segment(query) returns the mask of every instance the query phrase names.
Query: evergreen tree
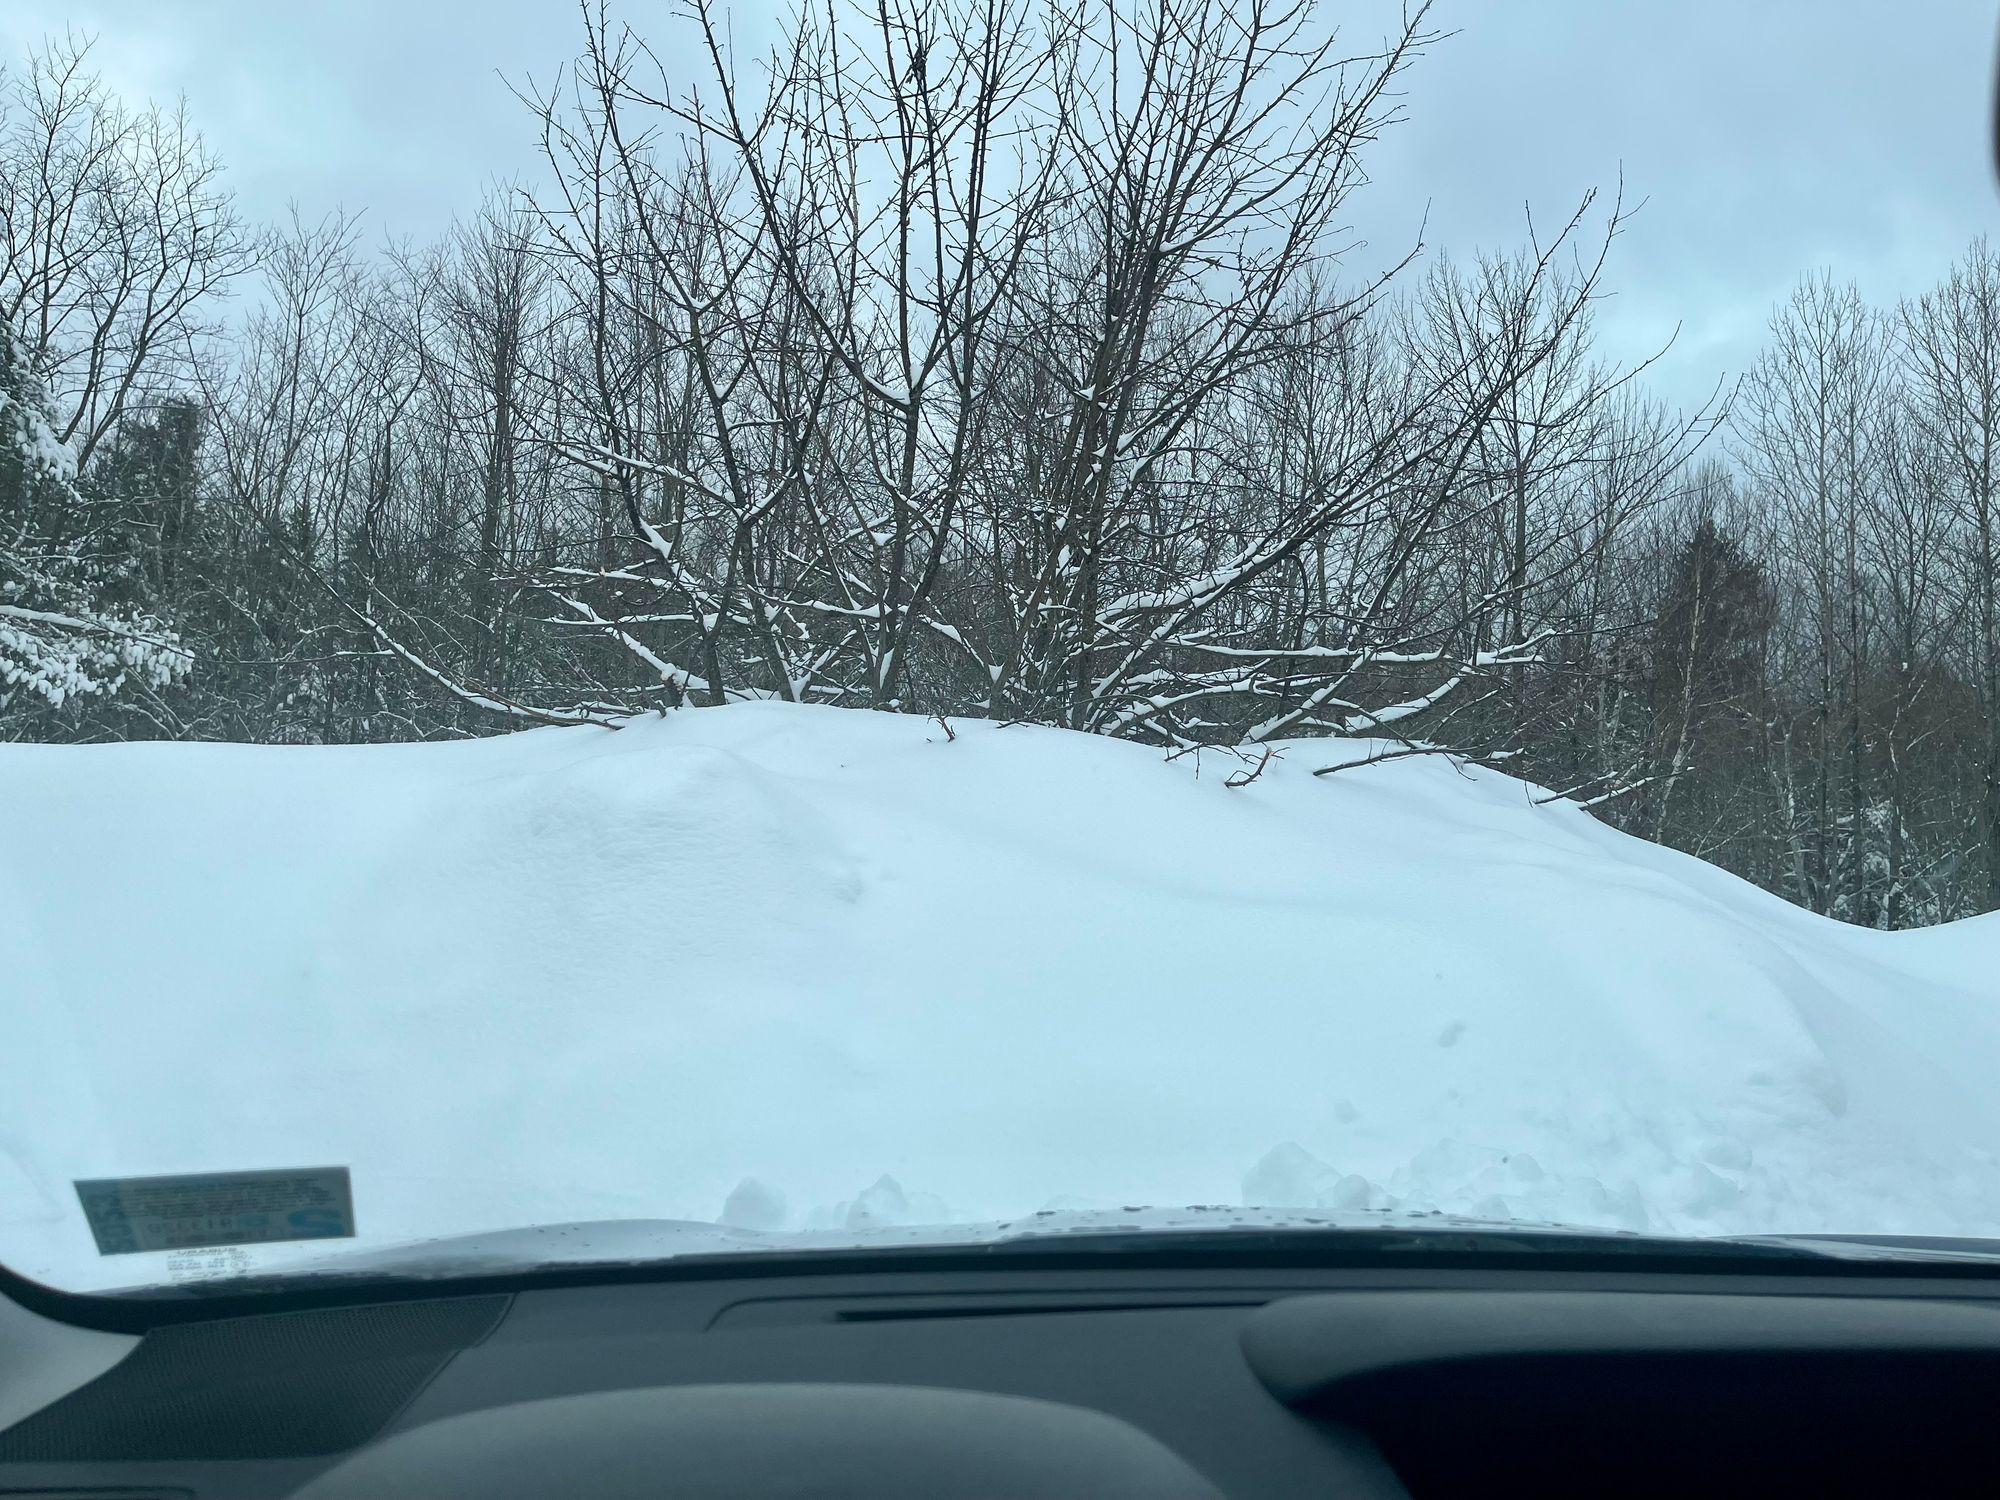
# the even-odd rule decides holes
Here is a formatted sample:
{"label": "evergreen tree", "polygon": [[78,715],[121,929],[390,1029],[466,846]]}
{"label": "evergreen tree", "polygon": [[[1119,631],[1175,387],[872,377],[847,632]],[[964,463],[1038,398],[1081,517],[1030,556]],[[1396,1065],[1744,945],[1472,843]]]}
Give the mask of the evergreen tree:
{"label": "evergreen tree", "polygon": [[158,689],[185,673],[190,653],[161,621],[137,605],[128,563],[104,549],[97,510],[80,492],[74,451],[57,436],[48,389],[12,325],[0,319],[0,738],[24,737],[39,722],[74,713],[80,704]]}
{"label": "evergreen tree", "polygon": [[1700,514],[1673,561],[1653,631],[1649,686],[1655,774],[1647,835],[1701,853],[1761,824],[1757,804],[1764,790],[1758,772],[1766,716],[1766,646],[1776,613],[1775,593],[1763,569],[1709,512]]}

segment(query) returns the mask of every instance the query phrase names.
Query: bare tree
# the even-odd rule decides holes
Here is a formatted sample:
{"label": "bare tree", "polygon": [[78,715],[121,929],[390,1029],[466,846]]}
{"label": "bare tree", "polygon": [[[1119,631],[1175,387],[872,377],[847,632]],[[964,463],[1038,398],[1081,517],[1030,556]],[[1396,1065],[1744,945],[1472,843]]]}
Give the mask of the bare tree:
{"label": "bare tree", "polygon": [[256,252],[220,182],[220,168],[181,108],[126,111],[89,68],[90,42],[68,37],[31,54],[20,69],[0,75],[0,313],[14,326],[49,385],[57,410],[58,434],[84,466],[132,403],[153,383],[184,376],[192,342],[213,328],[212,301],[255,262]]}
{"label": "bare tree", "polygon": [[1984,869],[1983,908],[2000,907],[2000,257],[1984,239],[1976,242],[1938,288],[1905,308],[1901,324],[1903,357],[1918,421],[1944,457],[1960,530],[1955,587],[1969,607],[1969,629],[1960,635],[1964,668],[1979,692],[1979,777],[1982,792],[1976,816]]}
{"label": "bare tree", "polygon": [[[560,565],[535,580],[562,618],[617,645],[671,702],[766,694],[901,706],[907,693],[1109,732],[1179,740],[1384,727],[1435,708],[1479,675],[1527,661],[1530,567],[1528,496],[1590,450],[1599,412],[1627,377],[1589,364],[1587,311],[1620,220],[1615,205],[1589,254],[1579,240],[1590,202],[1526,258],[1437,275],[1399,321],[1380,299],[1395,269],[1353,290],[1340,288],[1341,220],[1366,148],[1396,117],[1391,85],[1429,38],[1418,9],[1380,49],[1344,55],[1308,5],[1218,0],[1053,11],[996,0],[978,7],[806,12],[753,99],[708,9],[690,12],[713,78],[677,97],[643,42],[586,10],[587,50],[567,83],[535,97],[556,191],[533,206],[575,341],[536,377],[554,392],[544,440],[589,476],[629,551]],[[1497,506],[1498,453],[1511,441],[1511,541],[1502,575],[1439,594],[1428,566],[1444,539]],[[1327,567],[1338,553],[1340,599],[1327,597]]]}
{"label": "bare tree", "polygon": [[1881,639],[1875,698],[1882,776],[1865,831],[1856,832],[1882,866],[1884,926],[1910,926],[1913,911],[1938,921],[1945,907],[1931,887],[1934,871],[1978,849],[1967,850],[1962,820],[1926,807],[1924,766],[1954,725],[1949,701],[1952,642],[1961,638],[1968,618],[1967,595],[1954,586],[1952,465],[1902,398],[1887,410],[1880,433],[1880,477],[1864,500],[1860,521],[1862,566],[1870,580]]}
{"label": "bare tree", "polygon": [[1819,276],[1805,281],[1773,319],[1771,345],[1744,382],[1740,411],[1751,473],[1785,515],[1792,538],[1790,582],[1804,606],[1806,630],[1802,645],[1814,683],[1810,735],[1813,751],[1811,818],[1802,849],[1808,901],[1819,911],[1842,911],[1871,925],[1878,894],[1850,839],[1842,859],[1839,827],[1859,832],[1869,798],[1864,690],[1872,606],[1861,568],[1861,518],[1881,460],[1879,441],[1890,374],[1886,328],[1852,288]]}

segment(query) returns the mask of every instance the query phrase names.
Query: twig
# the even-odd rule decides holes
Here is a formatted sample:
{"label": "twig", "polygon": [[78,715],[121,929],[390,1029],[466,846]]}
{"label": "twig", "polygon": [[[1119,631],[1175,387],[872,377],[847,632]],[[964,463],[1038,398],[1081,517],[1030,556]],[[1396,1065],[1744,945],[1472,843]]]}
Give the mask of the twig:
{"label": "twig", "polygon": [[1456,762],[1452,752],[1436,746],[1412,746],[1390,751],[1375,753],[1358,760],[1343,762],[1315,769],[1312,773],[1316,777],[1416,756],[1443,756]]}
{"label": "twig", "polygon": [[1233,789],[1249,785],[1261,776],[1273,757],[1273,747],[1266,745],[1263,750],[1262,755],[1255,767],[1247,771],[1240,771],[1229,776],[1225,781],[1225,786]]}

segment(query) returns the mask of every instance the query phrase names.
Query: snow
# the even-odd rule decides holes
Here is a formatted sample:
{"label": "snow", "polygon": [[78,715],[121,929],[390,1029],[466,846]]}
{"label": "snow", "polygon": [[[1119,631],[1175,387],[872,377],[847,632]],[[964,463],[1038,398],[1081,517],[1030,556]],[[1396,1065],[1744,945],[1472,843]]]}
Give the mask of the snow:
{"label": "snow", "polygon": [[[63,1285],[105,1287],[161,1277],[153,1256],[97,1257],[69,1186],[74,1178],[346,1163],[353,1173],[361,1249],[568,1221],[693,1221],[712,1243],[943,1235],[1034,1216],[1241,1203],[1349,1220],[1417,1211],[1682,1234],[2000,1232],[2000,917],[1903,935],[1858,931],[1801,912],[1695,860],[1625,837],[1512,777],[1424,756],[1312,773],[1369,745],[1292,742],[1243,786],[1234,754],[1183,755],[1051,729],[766,703],[448,744],[338,748],[155,744],[0,749],[0,1263]],[[328,1253],[325,1244],[252,1250],[260,1267]]]}

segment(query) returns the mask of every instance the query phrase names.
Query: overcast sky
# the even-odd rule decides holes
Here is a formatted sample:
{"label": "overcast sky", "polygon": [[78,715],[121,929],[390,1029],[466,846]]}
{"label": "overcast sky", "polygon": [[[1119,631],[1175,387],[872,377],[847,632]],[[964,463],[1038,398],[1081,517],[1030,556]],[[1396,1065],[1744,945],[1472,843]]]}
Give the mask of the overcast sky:
{"label": "overcast sky", "polygon": [[[1975,0],[1439,0],[1434,18],[1455,33],[1408,74],[1408,121],[1375,149],[1354,220],[1379,253],[1406,244],[1429,209],[1428,244],[1460,251],[1519,244],[1528,206],[1540,221],[1563,217],[1583,191],[1625,179],[1628,200],[1647,200],[1615,253],[1602,325],[1607,351],[1632,359],[1681,331],[1654,384],[1676,400],[1692,400],[1754,358],[1770,308],[1803,272],[1825,266],[1880,299],[1922,289],[2000,216],[1986,151],[1996,4]],[[8,0],[0,10],[0,50],[10,57],[65,27],[96,34],[100,66],[126,98],[185,96],[251,217],[276,218],[294,201],[309,220],[336,208],[363,209],[374,237],[426,237],[476,205],[485,185],[531,168],[534,131],[506,82],[547,76],[580,39],[575,5],[563,0]],[[626,0],[619,11],[670,53],[676,6],[656,0]],[[1328,0],[1327,10],[1369,41],[1383,29],[1383,0]],[[743,31],[770,26],[773,7],[747,3],[735,9]]]}

